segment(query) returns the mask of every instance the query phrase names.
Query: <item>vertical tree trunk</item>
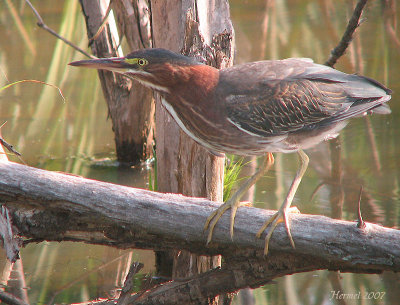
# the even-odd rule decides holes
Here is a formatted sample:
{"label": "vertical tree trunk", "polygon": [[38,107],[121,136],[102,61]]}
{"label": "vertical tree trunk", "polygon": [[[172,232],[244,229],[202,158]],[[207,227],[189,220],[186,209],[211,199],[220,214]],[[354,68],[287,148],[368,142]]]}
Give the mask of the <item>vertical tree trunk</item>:
{"label": "vertical tree trunk", "polygon": [[[202,2],[181,0],[161,1],[153,0],[151,4],[153,37],[154,47],[160,47],[191,56],[197,56],[206,59],[207,63],[219,68],[231,65],[233,61],[233,29],[229,15],[229,6],[227,1],[206,1]],[[191,196],[204,197],[217,201],[223,201],[223,173],[224,159],[211,155],[202,147],[197,144],[184,133],[161,105],[157,98],[156,109],[156,129],[158,190],[162,192],[173,192]],[[178,251],[173,254],[173,265],[172,276],[176,278],[189,276],[220,265],[220,258],[199,257],[185,251]],[[165,262],[165,255],[158,253],[159,262]],[[166,270],[165,265],[158,265],[158,269]]]}
{"label": "vertical tree trunk", "polygon": [[[144,47],[160,47],[204,59],[209,64],[219,68],[233,65],[233,27],[230,20],[229,6],[227,0],[217,2],[180,0],[162,1],[153,0],[149,2],[145,0],[113,0],[113,8],[117,16],[120,33],[127,41],[130,48],[134,50]],[[178,126],[161,105],[157,102],[156,116],[157,132],[156,136],[157,154],[158,190],[164,192],[172,192],[199,197],[205,197],[217,201],[223,201],[223,171],[224,159],[213,156],[183,133]],[[121,76],[104,71],[99,71],[99,75],[107,102],[115,134],[118,160],[131,162],[148,155],[151,143],[154,107],[151,101],[151,92]],[[197,257],[185,251],[178,251],[172,254],[173,268],[167,271],[174,277],[184,277],[201,272],[220,265],[220,258]],[[94,36],[102,24],[108,4],[107,0],[90,1],[80,0],[86,20],[89,39]],[[110,26],[107,24],[92,42],[93,52],[99,57],[120,56],[116,51],[120,42],[113,41]],[[171,266],[171,261],[165,261],[166,256],[158,256],[164,263],[157,264],[159,269]],[[151,24],[147,21],[151,12]]]}
{"label": "vertical tree trunk", "polygon": [[[151,156],[153,143],[154,117],[155,108],[151,91],[123,76],[106,71],[98,70],[99,76],[111,119],[115,138],[117,157],[120,162],[136,163]],[[99,34],[97,34],[103,22],[110,0],[80,0],[87,27],[87,32],[91,45],[93,53],[98,57],[122,56],[119,46],[119,34],[110,26],[110,22],[106,23]],[[138,11],[138,5],[134,6],[128,1],[115,1],[115,10],[119,18],[120,32],[124,33],[130,48],[134,50],[143,47],[150,47],[150,34],[138,19],[146,20],[145,9]],[[113,16],[109,14],[108,21],[113,20]],[[143,1],[138,1],[144,5]]]}

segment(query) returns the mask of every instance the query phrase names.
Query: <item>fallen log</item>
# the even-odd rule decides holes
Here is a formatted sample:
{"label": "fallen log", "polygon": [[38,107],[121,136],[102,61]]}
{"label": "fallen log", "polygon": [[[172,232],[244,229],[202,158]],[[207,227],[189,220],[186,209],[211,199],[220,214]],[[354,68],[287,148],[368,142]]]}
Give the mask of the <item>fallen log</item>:
{"label": "fallen log", "polygon": [[[255,233],[267,218],[275,212],[251,207],[241,207],[236,219],[234,241],[229,238],[229,213],[223,217],[216,227],[212,244],[205,246],[206,236],[202,228],[208,215],[217,207],[217,203],[205,199],[185,197],[177,194],[165,194],[103,182],[57,172],[47,171],[7,161],[0,163],[0,201],[7,206],[20,235],[27,238],[26,242],[42,240],[70,240],[109,245],[121,248],[170,249],[186,249],[202,255],[213,255],[220,254],[234,257],[245,249],[250,250],[263,260],[262,252],[264,241],[255,238]],[[284,226],[279,226],[274,233],[270,243],[271,257],[283,251],[289,256],[305,256],[326,262],[326,268],[331,269],[335,266],[354,271],[379,272],[385,270],[400,271],[400,231],[369,223],[363,228],[357,228],[355,222],[336,220],[322,216],[299,214],[294,214],[290,216],[296,248],[292,250]]]}
{"label": "fallen log", "polygon": [[323,269],[361,273],[380,273],[384,271],[400,272],[400,231],[369,223],[359,229],[356,222],[343,221],[315,215],[296,214],[290,215],[293,237],[297,248],[291,248],[285,229],[281,225],[275,230],[270,243],[270,251],[266,259],[263,255],[264,241],[254,238],[259,227],[275,212],[249,207],[241,207],[236,217],[234,241],[229,237],[229,213],[221,218],[215,229],[212,243],[206,248],[206,235],[203,231],[204,222],[210,213],[216,208],[218,204],[205,199],[185,197],[177,194],[165,194],[103,182],[57,172],[52,172],[6,161],[0,161],[0,202],[7,207],[14,230],[23,240],[24,244],[43,241],[75,241],[113,246],[120,248],[138,248],[158,250],[173,249],[185,249],[201,255],[224,255],[224,266],[186,279],[175,280],[153,288],[143,293],[133,295],[127,299],[128,303],[135,301],[135,304],[196,304],[202,300],[247,287],[254,288],[265,284],[277,277],[295,273]]}

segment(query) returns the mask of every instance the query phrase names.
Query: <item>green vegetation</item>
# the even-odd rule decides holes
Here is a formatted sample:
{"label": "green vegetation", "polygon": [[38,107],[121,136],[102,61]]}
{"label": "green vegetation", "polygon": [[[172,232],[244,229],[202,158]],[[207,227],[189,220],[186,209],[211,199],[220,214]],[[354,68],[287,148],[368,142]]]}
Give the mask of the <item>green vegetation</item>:
{"label": "green vegetation", "polygon": [[237,186],[238,182],[242,180],[239,176],[241,170],[244,164],[243,163],[243,158],[240,158],[236,161],[234,156],[227,156],[225,165],[224,176],[224,184],[223,188],[224,188],[223,194],[224,202],[228,200],[232,194],[232,190]]}

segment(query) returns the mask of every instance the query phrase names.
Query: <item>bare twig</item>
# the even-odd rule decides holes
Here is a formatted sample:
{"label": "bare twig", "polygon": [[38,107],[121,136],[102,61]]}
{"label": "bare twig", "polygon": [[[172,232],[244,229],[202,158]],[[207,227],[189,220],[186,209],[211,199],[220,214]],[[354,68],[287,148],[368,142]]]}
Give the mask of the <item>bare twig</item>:
{"label": "bare twig", "polygon": [[129,304],[128,300],[130,296],[130,291],[131,293],[134,284],[134,280],[133,279],[134,275],[138,273],[144,266],[143,264],[138,262],[134,262],[131,266],[129,271],[126,277],[123,288],[122,289],[121,294],[118,300],[117,305],[122,305]]}
{"label": "bare twig", "polygon": [[361,15],[366,4],[368,0],[359,0],[355,8],[352,16],[350,19],[345,32],[341,40],[337,46],[332,50],[329,59],[325,63],[325,65],[332,67],[336,64],[337,60],[344,54],[350,43],[352,39],[354,33],[358,26],[359,26],[360,22]]}
{"label": "bare twig", "polygon": [[109,5],[106,12],[102,22],[96,33],[89,39],[89,43],[91,43],[95,40],[96,40],[103,30],[106,25],[107,24],[109,15],[111,11],[111,7],[113,0],[110,0]]}
{"label": "bare twig", "polygon": [[[10,83],[1,87],[0,88],[0,92],[18,84],[25,83],[37,83],[52,87],[57,89],[64,102],[65,102],[65,98],[60,88],[56,86],[42,81],[29,79],[23,79],[25,80],[21,80]],[[4,124],[0,126],[0,128],[4,125]]]}
{"label": "bare twig", "polygon": [[92,300],[87,302],[77,303],[72,304],[74,305],[114,305],[116,304],[114,299],[110,299],[98,298],[100,299]]}
{"label": "bare twig", "polygon": [[68,40],[61,36],[56,32],[45,24],[44,21],[38,12],[29,0],[25,0],[26,2],[30,7],[34,13],[37,19],[38,20],[37,25],[47,31],[51,34],[78,51],[86,56],[90,58],[96,58],[95,56],[91,55],[80,48]]}
{"label": "bare twig", "polygon": [[[0,133],[0,145],[2,145],[8,150],[18,156],[21,156],[21,154],[17,151],[14,149],[13,145],[12,145],[7,142],[2,138],[1,134]],[[7,121],[5,122],[1,125],[0,126],[0,130],[7,122]]]}
{"label": "bare twig", "polygon": [[361,210],[361,201],[363,189],[363,186],[361,185],[359,194],[358,207],[358,216],[357,227],[361,229],[365,229],[366,225],[362,217]]}
{"label": "bare twig", "polygon": [[2,145],[8,150],[18,156],[21,156],[21,154],[17,151],[14,149],[13,145],[12,145],[7,142],[0,136],[0,144]]}
{"label": "bare twig", "polygon": [[[3,139],[1,133],[1,129],[7,122],[6,120],[0,127],[0,161],[8,161],[8,157],[7,154],[4,149],[3,146],[9,151],[15,154],[22,163],[26,165],[26,164],[22,158],[20,153],[14,149],[14,147]],[[0,90],[1,92],[1,88]]]}

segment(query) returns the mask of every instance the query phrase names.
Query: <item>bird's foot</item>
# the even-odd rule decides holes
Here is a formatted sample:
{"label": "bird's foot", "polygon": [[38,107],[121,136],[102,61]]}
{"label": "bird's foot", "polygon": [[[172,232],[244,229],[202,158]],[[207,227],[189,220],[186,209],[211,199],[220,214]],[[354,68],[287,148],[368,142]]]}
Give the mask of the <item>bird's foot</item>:
{"label": "bird's foot", "polygon": [[290,224],[287,216],[287,212],[292,213],[300,213],[300,211],[296,208],[298,207],[290,207],[286,209],[281,207],[269,220],[265,222],[256,235],[257,238],[260,238],[265,229],[269,226],[270,226],[268,233],[265,238],[264,256],[266,256],[268,253],[269,242],[272,235],[272,234],[279,223],[284,222],[285,224],[286,229],[290,242],[293,248],[295,248],[295,246],[290,230]]}
{"label": "bird's foot", "polygon": [[233,232],[234,222],[237,210],[241,205],[246,205],[246,203],[241,203],[238,199],[234,198],[235,196],[224,203],[217,209],[208,217],[204,226],[204,231],[208,230],[207,243],[206,242],[207,245],[211,242],[214,229],[214,228],[216,224],[225,212],[229,209],[231,209],[230,230],[230,235],[232,240],[233,238]]}

